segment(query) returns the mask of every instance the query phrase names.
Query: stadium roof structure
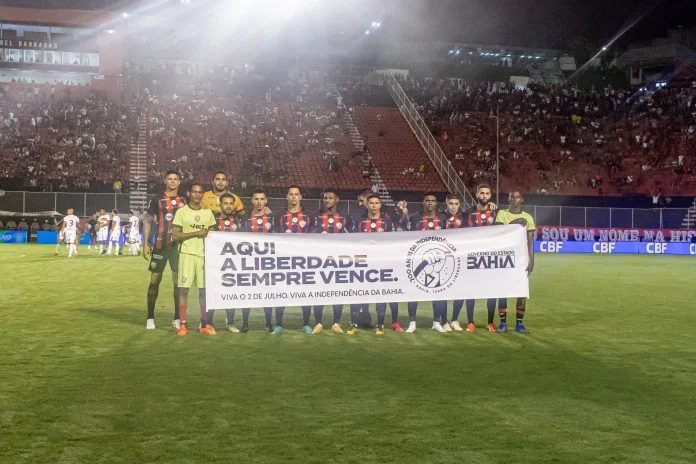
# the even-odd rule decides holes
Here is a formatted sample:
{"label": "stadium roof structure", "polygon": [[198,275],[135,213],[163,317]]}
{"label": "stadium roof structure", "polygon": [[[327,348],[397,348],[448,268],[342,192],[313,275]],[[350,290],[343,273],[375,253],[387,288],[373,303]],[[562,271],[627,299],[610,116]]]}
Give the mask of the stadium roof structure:
{"label": "stadium roof structure", "polygon": [[116,13],[104,10],[51,9],[41,9],[21,7],[5,6],[0,6],[0,22],[5,23],[28,25],[39,25],[63,27],[84,28],[94,27],[114,21],[117,17]]}

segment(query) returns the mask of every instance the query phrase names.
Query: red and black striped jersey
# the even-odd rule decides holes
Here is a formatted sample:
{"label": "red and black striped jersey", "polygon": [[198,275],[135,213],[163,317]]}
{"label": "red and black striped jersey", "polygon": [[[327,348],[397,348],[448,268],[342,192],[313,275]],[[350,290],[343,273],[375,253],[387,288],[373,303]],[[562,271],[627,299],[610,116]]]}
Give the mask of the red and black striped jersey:
{"label": "red and black striped jersey", "polygon": [[381,213],[380,218],[374,219],[364,216],[357,222],[354,228],[355,232],[369,233],[374,232],[394,232],[396,228],[393,221],[390,216],[385,213]]}
{"label": "red and black striped jersey", "polygon": [[274,220],[272,216],[264,214],[257,216],[253,215],[248,217],[243,220],[243,229],[245,232],[260,233],[274,233]]}
{"label": "red and black striped jersey", "polygon": [[185,205],[187,201],[185,197],[178,195],[171,197],[163,195],[157,199],[152,199],[149,204],[147,210],[150,215],[156,222],[154,246],[155,249],[169,249],[177,246],[172,237],[173,230],[172,221],[177,210]]}
{"label": "red and black striped jersey", "polygon": [[430,218],[419,212],[410,216],[408,223],[408,230],[414,231],[415,230],[440,230],[445,228],[447,220],[445,216],[440,213],[436,213],[433,217]]}
{"label": "red and black striped jersey", "polygon": [[227,218],[221,215],[216,219],[217,230],[227,232],[235,232],[240,230],[239,224],[234,217]]}
{"label": "red and black striped jersey", "polygon": [[288,211],[284,213],[280,214],[276,217],[275,224],[276,232],[283,233],[308,233],[312,231],[313,227],[313,222],[312,217],[308,215],[302,210],[293,213]]}
{"label": "red and black striped jersey", "polygon": [[345,216],[339,213],[329,213],[324,211],[320,211],[313,217],[314,227],[314,232],[319,233],[346,233],[352,230],[353,225],[349,216]]}
{"label": "red and black striped jersey", "polygon": [[456,213],[451,215],[448,211],[445,214],[446,221],[444,229],[455,229],[467,227],[466,215],[460,210]]}
{"label": "red and black striped jersey", "polygon": [[496,211],[492,211],[488,205],[485,210],[481,211],[476,208],[476,206],[474,206],[468,209],[466,214],[467,218],[467,227],[474,227],[489,226],[494,225],[496,217]]}

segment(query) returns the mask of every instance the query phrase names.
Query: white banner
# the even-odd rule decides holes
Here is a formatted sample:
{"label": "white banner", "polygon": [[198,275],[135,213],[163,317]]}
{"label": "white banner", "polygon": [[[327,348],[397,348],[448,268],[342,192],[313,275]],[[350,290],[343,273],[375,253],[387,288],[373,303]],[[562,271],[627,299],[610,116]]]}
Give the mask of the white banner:
{"label": "white banner", "polygon": [[465,229],[384,233],[326,234],[261,234],[230,232],[210,232],[205,241],[205,265],[208,309],[284,306],[474,299],[498,297],[528,297],[526,232],[519,224]]}

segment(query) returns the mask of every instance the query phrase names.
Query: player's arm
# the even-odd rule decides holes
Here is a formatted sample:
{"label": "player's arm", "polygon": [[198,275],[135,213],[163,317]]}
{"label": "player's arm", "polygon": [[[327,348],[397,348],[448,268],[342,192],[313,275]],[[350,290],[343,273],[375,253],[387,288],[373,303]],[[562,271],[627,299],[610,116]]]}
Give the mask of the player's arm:
{"label": "player's arm", "polygon": [[194,238],[205,238],[208,233],[209,228],[205,228],[195,231],[184,233],[182,227],[179,225],[173,225],[173,240],[180,243],[189,239]]}
{"label": "player's arm", "polygon": [[151,225],[152,217],[147,211],[144,215],[143,226],[143,256],[146,260],[150,260],[151,249],[149,239],[151,229]]}

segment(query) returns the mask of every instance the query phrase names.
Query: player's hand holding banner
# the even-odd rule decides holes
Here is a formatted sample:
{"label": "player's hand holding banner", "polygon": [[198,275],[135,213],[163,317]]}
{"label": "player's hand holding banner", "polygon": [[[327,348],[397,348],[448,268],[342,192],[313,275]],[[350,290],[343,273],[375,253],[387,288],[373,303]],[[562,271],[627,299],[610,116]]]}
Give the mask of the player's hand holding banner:
{"label": "player's hand holding banner", "polygon": [[205,267],[208,309],[387,302],[520,297],[528,297],[526,231],[517,224],[480,229],[466,229],[376,234],[328,234],[306,235],[234,233],[210,232],[205,241]]}

